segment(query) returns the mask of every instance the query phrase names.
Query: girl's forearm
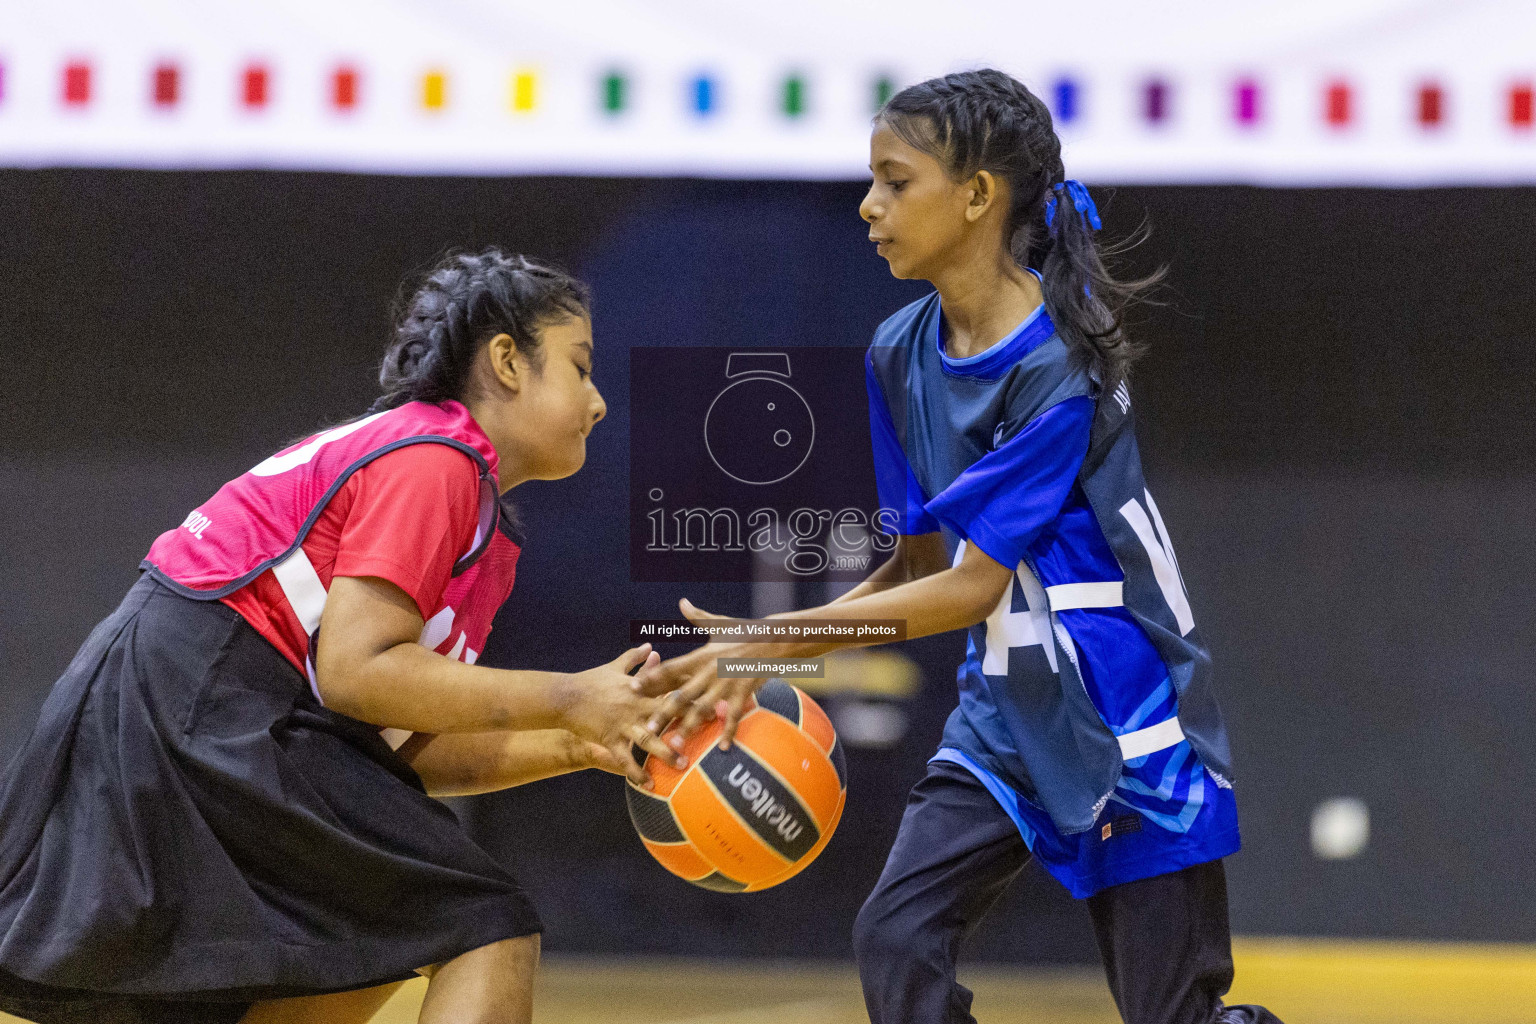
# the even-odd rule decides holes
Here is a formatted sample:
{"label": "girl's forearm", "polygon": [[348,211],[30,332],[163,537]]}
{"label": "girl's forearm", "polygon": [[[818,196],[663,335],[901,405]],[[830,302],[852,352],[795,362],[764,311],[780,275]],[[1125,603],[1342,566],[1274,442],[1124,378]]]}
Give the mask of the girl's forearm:
{"label": "girl's forearm", "polygon": [[567,731],[554,729],[520,732],[501,732],[436,735],[416,734],[399,752],[411,764],[432,796],[463,796],[498,791],[593,766],[588,757],[589,745]]}
{"label": "girl's forearm", "polygon": [[327,664],[323,657],[317,674],[322,697],[330,708],[374,725],[435,734],[561,728],[565,723],[564,714],[576,696],[571,676],[559,673],[502,670],[469,665],[444,657],[414,643],[401,643],[373,655]]}
{"label": "girl's forearm", "polygon": [[942,571],[947,565],[941,536],[936,533],[918,535],[899,535],[892,554],[857,586],[828,604],[839,605]]}
{"label": "girl's forearm", "polygon": [[[867,620],[897,619],[906,621],[906,638],[911,639],[966,628],[985,618],[996,606],[1005,586],[1011,583],[1012,573],[987,559],[985,564],[971,562],[914,580],[855,596],[853,592],[828,605],[772,616],[776,620],[843,618]],[[754,655],[778,657],[813,657],[854,646],[872,646],[882,641],[853,644],[815,640],[750,646]]]}
{"label": "girl's forearm", "polygon": [[[958,565],[942,569],[947,559],[939,534],[903,536],[896,552],[859,586],[826,605],[768,616],[769,620],[896,619],[906,622],[905,636],[911,639],[971,626],[994,610],[1014,574],[979,551],[971,550]],[[667,662],[665,669],[644,682],[645,692],[659,695],[677,690],[720,659],[812,658],[850,647],[876,646],[885,640],[849,641],[814,640],[742,643],[717,640]],[[697,622],[709,617],[696,609],[689,617]]]}
{"label": "girl's forearm", "polygon": [[[957,566],[877,592],[867,593],[823,606],[768,617],[775,623],[800,620],[904,620],[906,638],[916,638],[968,627],[988,616],[1012,584],[1013,572],[972,547]],[[679,718],[684,736],[692,733],[724,702],[726,719],[722,741],[728,743],[747,706],[747,699],[765,680],[765,676],[722,678],[720,659],[814,658],[850,646],[873,646],[887,641],[871,640],[849,643],[819,639],[765,643],[712,643],[662,665],[648,685],[657,693],[669,693],[648,722],[653,734]],[[682,610],[695,623],[708,621],[708,615],[684,600]]]}
{"label": "girl's forearm", "polygon": [[852,589],[829,602],[826,607],[845,604],[871,594],[880,592],[908,581],[909,577],[903,553],[898,549],[865,579]]}
{"label": "girl's forearm", "polygon": [[645,643],[604,664],[575,674],[504,670],[466,664],[416,644],[424,624],[414,599],[390,582],[378,578],[337,576],[333,579],[322,618],[314,675],[320,696],[333,710],[371,724],[419,733],[452,734],[554,729],[564,729],[587,741],[638,786],[648,781],[632,751],[635,745],[680,767],[684,759],[644,727],[654,701],[635,690],[631,673],[654,666],[660,659]]}

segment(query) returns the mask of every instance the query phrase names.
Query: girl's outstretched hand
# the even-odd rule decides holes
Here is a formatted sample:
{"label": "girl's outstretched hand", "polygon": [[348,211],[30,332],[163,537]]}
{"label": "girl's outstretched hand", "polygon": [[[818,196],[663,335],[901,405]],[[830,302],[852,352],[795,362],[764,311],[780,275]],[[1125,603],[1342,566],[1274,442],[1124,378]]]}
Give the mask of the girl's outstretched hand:
{"label": "girl's outstretched hand", "polygon": [[[750,699],[766,681],[766,677],[721,677],[717,674],[718,658],[751,654],[740,645],[711,642],[682,657],[670,660],[655,669],[643,669],[636,681],[648,692],[668,694],[659,704],[648,723],[652,734],[660,734],[673,720],[680,720],[679,732],[673,742],[679,746],[705,722],[724,717],[724,724],[719,746],[722,750],[729,748]],[[680,610],[689,621],[696,624],[729,617],[706,612],[693,605],[686,598],[679,601]]]}
{"label": "girl's outstretched hand", "polygon": [[638,692],[651,697],[659,697],[672,693],[690,681],[699,670],[721,656],[726,645],[718,641],[711,641],[683,655],[659,662],[649,660],[643,668],[632,677],[632,687]]}
{"label": "girl's outstretched hand", "polygon": [[637,746],[679,768],[686,767],[686,759],[666,745],[646,723],[654,718],[657,701],[638,692],[630,673],[636,670],[654,669],[661,660],[648,643],[625,652],[610,663],[570,676],[572,693],[563,713],[564,727],[581,739],[589,741],[605,749],[631,782],[642,787],[650,786],[649,777],[638,762],[632,747]]}

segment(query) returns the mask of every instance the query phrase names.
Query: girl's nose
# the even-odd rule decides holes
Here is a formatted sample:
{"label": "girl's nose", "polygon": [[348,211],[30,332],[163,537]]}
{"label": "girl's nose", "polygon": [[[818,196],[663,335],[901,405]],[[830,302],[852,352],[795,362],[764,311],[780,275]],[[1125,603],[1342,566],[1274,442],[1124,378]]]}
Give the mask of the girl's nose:
{"label": "girl's nose", "polygon": [[876,217],[876,208],[871,199],[871,194],[867,193],[860,205],[859,210],[861,218],[872,224]]}

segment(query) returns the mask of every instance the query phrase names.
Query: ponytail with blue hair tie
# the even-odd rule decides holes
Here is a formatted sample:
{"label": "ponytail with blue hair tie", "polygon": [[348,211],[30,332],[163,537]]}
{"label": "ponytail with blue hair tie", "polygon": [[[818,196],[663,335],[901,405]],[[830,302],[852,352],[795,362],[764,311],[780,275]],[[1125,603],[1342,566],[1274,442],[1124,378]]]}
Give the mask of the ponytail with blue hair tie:
{"label": "ponytail with blue hair tie", "polygon": [[[1049,105],[1016,79],[994,68],[953,73],[905,88],[889,99],[877,117],[877,122],[892,129],[904,142],[940,162],[951,180],[962,183],[984,169],[1008,185],[1009,196],[1004,243],[1006,253],[1020,269],[1038,271],[1041,291],[1052,321],[1077,361],[1091,370],[1111,392],[1124,377],[1139,348],[1122,327],[1122,312],[1161,280],[1161,270],[1138,279],[1120,279],[1106,261],[1129,244],[1104,246],[1100,214],[1083,183],[1068,178]],[[1146,235],[1143,229],[1130,242]]]}
{"label": "ponytail with blue hair tie", "polygon": [[1053,185],[1045,207],[1045,218],[1050,237],[1056,238],[1055,213],[1058,201],[1063,195],[1070,199],[1075,210],[1086,227],[1090,227],[1094,230],[1102,230],[1102,223],[1096,207],[1086,188],[1079,180],[1068,179]]}

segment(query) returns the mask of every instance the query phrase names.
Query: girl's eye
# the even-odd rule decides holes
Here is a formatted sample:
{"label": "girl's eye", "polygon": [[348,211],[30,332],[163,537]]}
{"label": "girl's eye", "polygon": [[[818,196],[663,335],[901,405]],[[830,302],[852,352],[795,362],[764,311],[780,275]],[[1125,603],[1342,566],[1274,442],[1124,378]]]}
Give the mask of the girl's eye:
{"label": "girl's eye", "polygon": [[586,367],[577,366],[582,381],[588,379],[592,372]]}
{"label": "girl's eye", "polygon": [[890,189],[895,192],[900,192],[908,182],[904,180],[899,181],[889,181],[887,184]]}

